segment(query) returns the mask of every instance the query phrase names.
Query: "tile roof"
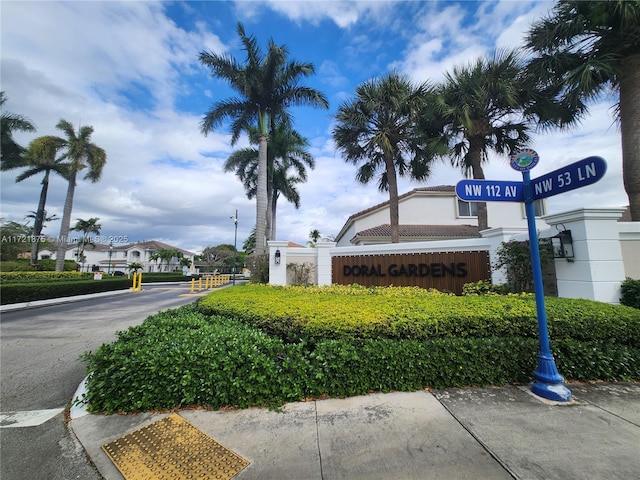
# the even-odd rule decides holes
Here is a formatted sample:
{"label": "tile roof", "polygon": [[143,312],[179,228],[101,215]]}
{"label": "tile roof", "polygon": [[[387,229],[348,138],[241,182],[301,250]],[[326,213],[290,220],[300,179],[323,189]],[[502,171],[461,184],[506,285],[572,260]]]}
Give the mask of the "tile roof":
{"label": "tile roof", "polygon": [[[466,237],[480,237],[478,225],[399,225],[399,231],[400,237],[453,237],[457,238]],[[357,232],[356,236],[361,237],[390,237],[391,233],[391,228],[389,224],[384,224],[372,228]]]}

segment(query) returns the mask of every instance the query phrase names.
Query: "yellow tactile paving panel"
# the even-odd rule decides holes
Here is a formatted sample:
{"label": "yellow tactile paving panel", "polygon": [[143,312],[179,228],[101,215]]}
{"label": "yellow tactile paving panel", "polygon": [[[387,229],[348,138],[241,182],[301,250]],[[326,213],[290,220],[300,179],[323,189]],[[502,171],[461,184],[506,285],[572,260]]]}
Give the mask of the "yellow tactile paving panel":
{"label": "yellow tactile paving panel", "polygon": [[122,474],[126,480],[175,480],[179,479],[224,480],[230,479],[250,463],[232,451],[226,448],[189,423],[178,414],[173,414],[165,418],[103,446],[102,448]]}

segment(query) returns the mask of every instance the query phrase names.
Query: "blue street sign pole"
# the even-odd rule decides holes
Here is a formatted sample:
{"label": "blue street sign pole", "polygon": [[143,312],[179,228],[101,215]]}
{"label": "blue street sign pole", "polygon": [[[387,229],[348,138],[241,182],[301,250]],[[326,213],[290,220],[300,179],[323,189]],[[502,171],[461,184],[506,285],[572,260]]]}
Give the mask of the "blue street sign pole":
{"label": "blue street sign pole", "polygon": [[572,399],[570,390],[563,385],[564,379],[557,370],[554,358],[550,350],[544,294],[539,250],[535,220],[534,200],[529,171],[522,171],[523,178],[525,211],[527,219],[535,296],[537,313],[540,350],[538,357],[538,366],[534,373],[535,380],[531,385],[531,391],[540,397],[559,402],[568,402]]}

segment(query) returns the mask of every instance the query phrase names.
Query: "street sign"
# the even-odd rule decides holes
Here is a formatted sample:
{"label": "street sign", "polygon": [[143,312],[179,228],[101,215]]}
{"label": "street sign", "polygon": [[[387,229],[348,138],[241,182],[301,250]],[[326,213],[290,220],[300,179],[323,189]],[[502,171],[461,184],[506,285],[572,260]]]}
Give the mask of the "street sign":
{"label": "street sign", "polygon": [[523,191],[523,182],[511,181],[477,180],[461,180],[456,186],[456,194],[461,200],[478,202],[491,201],[499,201],[522,202],[524,198]]}
{"label": "street sign", "polygon": [[602,158],[597,156],[591,156],[532,180],[531,181],[533,199],[535,200],[552,196],[590,185],[600,180],[604,175],[607,169],[606,161]]}

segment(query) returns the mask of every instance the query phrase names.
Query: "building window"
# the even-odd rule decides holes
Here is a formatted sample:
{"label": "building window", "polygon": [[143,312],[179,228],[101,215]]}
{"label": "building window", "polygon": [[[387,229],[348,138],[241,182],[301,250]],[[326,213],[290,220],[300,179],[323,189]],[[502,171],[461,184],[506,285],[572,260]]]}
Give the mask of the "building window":
{"label": "building window", "polygon": [[477,202],[469,202],[461,200],[458,200],[458,217],[477,217]]}
{"label": "building window", "polygon": [[534,207],[535,217],[541,217],[547,214],[546,207],[546,202],[544,202],[544,199],[539,199],[534,201],[533,205]]}
{"label": "building window", "polygon": [[[547,215],[547,204],[545,199],[538,199],[533,202],[534,212],[535,217],[541,217]],[[522,212],[523,218],[526,218],[526,210],[525,205],[526,204],[522,203]]]}

